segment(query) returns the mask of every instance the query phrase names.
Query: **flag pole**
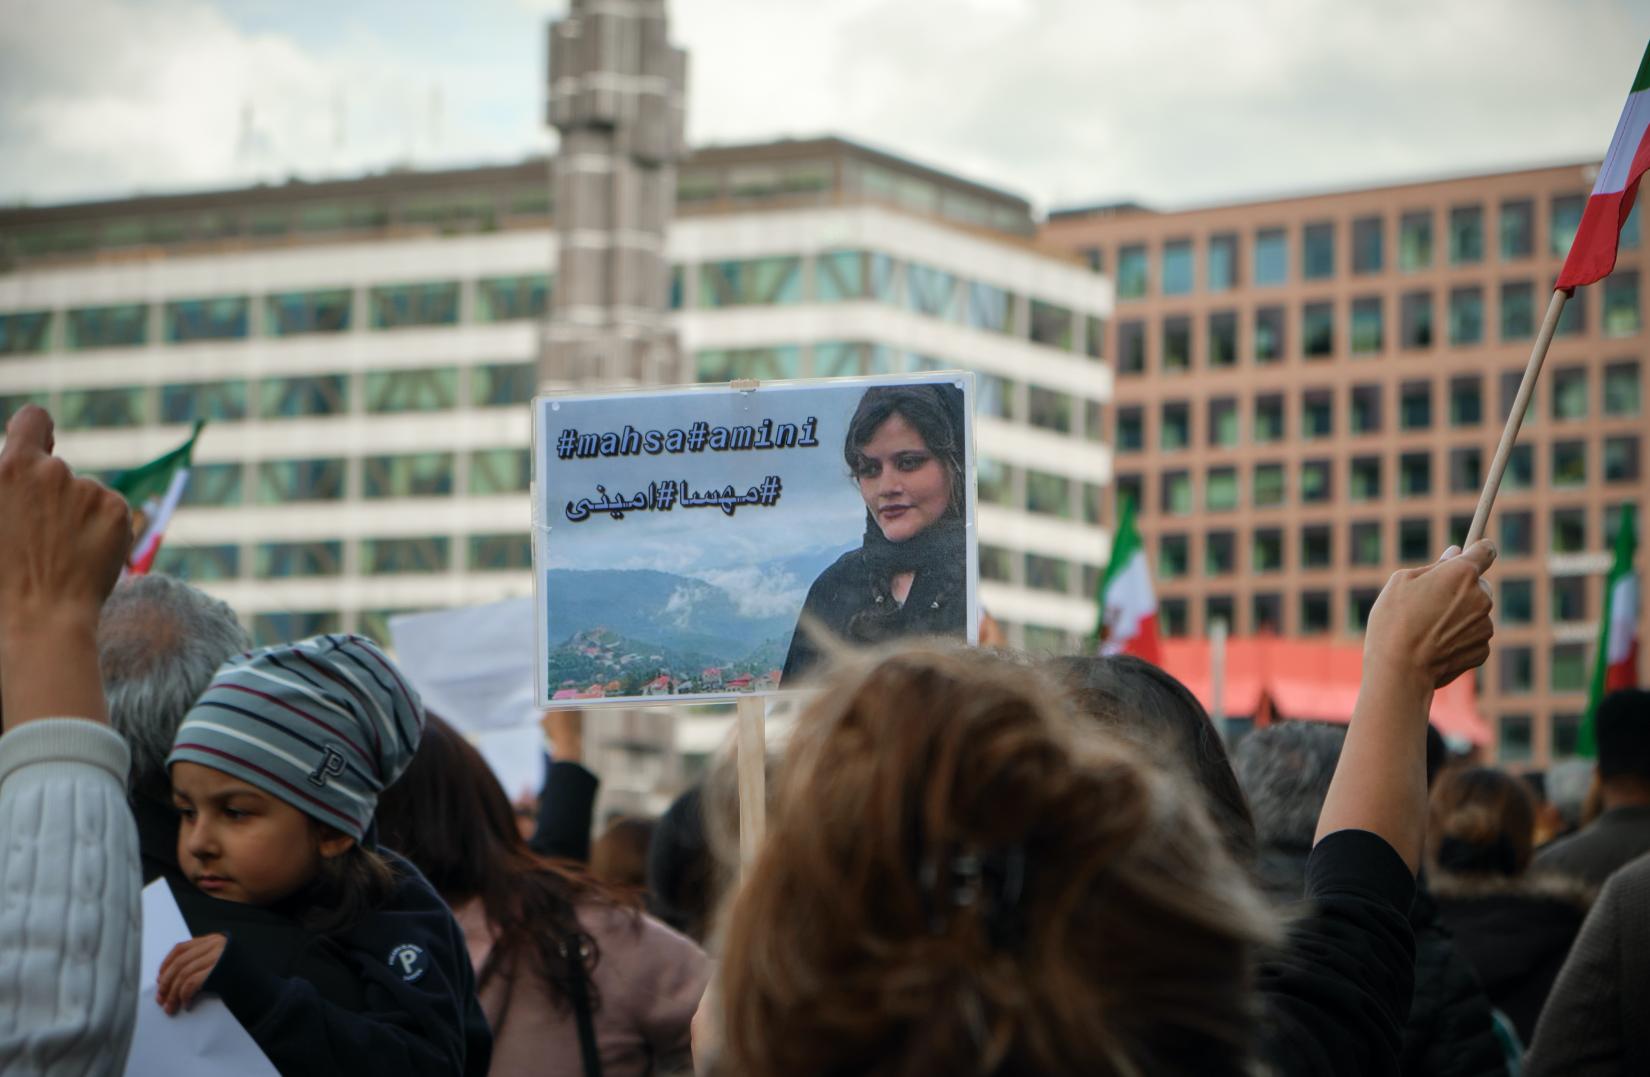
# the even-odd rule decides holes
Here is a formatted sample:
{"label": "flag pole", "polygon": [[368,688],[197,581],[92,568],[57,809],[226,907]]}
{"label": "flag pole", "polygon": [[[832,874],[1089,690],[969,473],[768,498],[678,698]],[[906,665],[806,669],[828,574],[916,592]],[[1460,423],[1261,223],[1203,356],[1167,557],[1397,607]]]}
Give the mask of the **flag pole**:
{"label": "flag pole", "polygon": [[742,870],[748,870],[759,850],[765,829],[766,792],[765,787],[766,769],[765,722],[766,702],[763,697],[746,695],[737,699],[737,742],[736,761],[738,790],[740,862]]}
{"label": "flag pole", "polygon": [[1501,439],[1494,456],[1463,547],[1469,547],[1482,538],[1486,529],[1489,513],[1496,496],[1549,347],[1569,292],[1556,288],[1534,343],[1531,355],[1505,425]]}

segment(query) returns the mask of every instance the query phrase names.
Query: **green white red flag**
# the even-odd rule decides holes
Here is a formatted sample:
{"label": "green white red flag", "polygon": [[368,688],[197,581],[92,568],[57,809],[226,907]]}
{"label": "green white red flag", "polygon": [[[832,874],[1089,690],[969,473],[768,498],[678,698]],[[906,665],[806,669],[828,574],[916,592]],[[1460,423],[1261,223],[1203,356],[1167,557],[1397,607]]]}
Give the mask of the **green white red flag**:
{"label": "green white red flag", "polygon": [[1647,48],[1567,257],[1555,288],[1568,290],[1600,280],[1614,270],[1620,231],[1632,210],[1641,177],[1650,165],[1650,50]]}
{"label": "green white red flag", "polygon": [[163,539],[167,527],[186,489],[192,463],[193,449],[204,423],[197,422],[188,440],[180,447],[148,463],[121,473],[109,485],[123,496],[131,508],[134,540],[125,571],[126,575],[143,575],[150,571]]}
{"label": "green white red flag", "polygon": [[1157,603],[1143,544],[1135,524],[1135,510],[1133,502],[1125,499],[1106,570],[1100,583],[1097,598],[1100,613],[1097,632],[1101,655],[1130,654],[1155,663],[1160,662],[1157,622]]}
{"label": "green white red flag", "polygon": [[1604,607],[1589,693],[1588,710],[1579,736],[1578,753],[1592,757],[1595,750],[1595,718],[1599,704],[1606,695],[1619,689],[1636,687],[1638,682],[1638,628],[1641,594],[1640,581],[1634,565],[1637,545],[1635,504],[1624,504],[1616,539],[1613,564],[1606,582]]}

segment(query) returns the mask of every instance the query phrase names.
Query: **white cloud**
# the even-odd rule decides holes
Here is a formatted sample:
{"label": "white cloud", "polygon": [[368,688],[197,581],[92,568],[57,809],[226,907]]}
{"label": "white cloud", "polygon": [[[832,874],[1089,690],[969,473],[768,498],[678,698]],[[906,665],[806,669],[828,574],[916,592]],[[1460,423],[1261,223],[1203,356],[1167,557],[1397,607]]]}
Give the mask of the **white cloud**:
{"label": "white cloud", "polygon": [[698,577],[726,592],[742,616],[756,618],[793,613],[801,607],[808,586],[812,581],[800,581],[792,573],[776,568],[763,569],[754,565],[721,571],[703,571],[696,573]]}

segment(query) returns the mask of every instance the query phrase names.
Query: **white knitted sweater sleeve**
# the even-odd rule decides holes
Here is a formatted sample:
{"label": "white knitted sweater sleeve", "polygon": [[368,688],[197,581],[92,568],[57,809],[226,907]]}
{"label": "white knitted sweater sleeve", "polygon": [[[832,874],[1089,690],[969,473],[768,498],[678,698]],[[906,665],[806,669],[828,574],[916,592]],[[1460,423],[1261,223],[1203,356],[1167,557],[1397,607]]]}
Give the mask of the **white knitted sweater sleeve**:
{"label": "white knitted sweater sleeve", "polygon": [[105,725],[76,719],[46,719],[26,723],[0,737],[0,1074],[118,1074],[123,1071],[135,1019],[141,937],[140,904],[141,880],[136,829],[124,795],[129,756],[125,741]]}

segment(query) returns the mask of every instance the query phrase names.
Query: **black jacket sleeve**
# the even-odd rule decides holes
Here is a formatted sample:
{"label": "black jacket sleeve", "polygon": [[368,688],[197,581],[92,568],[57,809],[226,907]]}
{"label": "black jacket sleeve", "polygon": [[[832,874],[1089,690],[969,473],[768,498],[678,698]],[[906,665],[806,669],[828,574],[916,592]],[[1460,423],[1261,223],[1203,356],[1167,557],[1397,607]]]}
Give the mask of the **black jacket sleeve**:
{"label": "black jacket sleeve", "polygon": [[599,780],[595,774],[576,762],[556,761],[547,766],[545,781],[540,793],[535,832],[529,844],[534,851],[546,856],[584,862],[589,860],[593,811]]}
{"label": "black jacket sleeve", "polygon": [[1273,1072],[1282,1075],[1391,1075],[1399,1073],[1400,1032],[1410,1009],[1414,972],[1414,939],[1407,915],[1415,892],[1414,877],[1392,846],[1371,832],[1352,830],[1336,832],[1317,844],[1308,863],[1306,893],[1313,910],[1291,925],[1284,948],[1262,960],[1259,981],[1264,1013],[1260,1053]]}
{"label": "black jacket sleeve", "polygon": [[384,906],[367,915],[339,939],[362,981],[363,1011],[353,1011],[326,1000],[307,979],[277,975],[259,962],[231,936],[202,990],[218,994],[282,1074],[349,1073],[350,1077],[485,1074],[490,1064],[492,1039],[476,996],[474,980],[462,934],[448,909],[415,868],[397,859],[403,882]]}

